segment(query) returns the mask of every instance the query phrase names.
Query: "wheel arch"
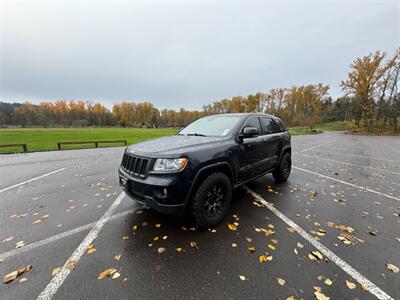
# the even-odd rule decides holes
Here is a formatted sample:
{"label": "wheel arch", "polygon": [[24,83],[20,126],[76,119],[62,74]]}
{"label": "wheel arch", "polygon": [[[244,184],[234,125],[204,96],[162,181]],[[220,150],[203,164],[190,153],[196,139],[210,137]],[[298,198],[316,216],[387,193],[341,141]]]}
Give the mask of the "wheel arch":
{"label": "wheel arch", "polygon": [[232,188],[234,187],[234,177],[232,168],[228,162],[219,162],[206,166],[205,166],[198,171],[194,179],[187,196],[186,197],[186,203],[188,203],[202,181],[208,176],[213,173],[219,173],[217,172],[223,173],[227,176],[230,181]]}

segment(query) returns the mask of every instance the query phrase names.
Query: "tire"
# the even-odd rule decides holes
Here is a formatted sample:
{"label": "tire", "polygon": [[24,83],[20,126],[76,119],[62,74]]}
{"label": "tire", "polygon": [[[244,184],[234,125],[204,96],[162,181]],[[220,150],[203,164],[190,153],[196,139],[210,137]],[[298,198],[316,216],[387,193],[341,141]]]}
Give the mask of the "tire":
{"label": "tire", "polygon": [[222,173],[213,173],[206,178],[205,178],[196,191],[190,206],[190,213],[193,223],[203,229],[207,229],[221,222],[227,214],[231,203],[232,193],[232,186],[228,177]]}
{"label": "tire", "polygon": [[277,183],[286,182],[290,174],[291,168],[291,156],[289,152],[285,152],[279,164],[273,172],[273,176]]}

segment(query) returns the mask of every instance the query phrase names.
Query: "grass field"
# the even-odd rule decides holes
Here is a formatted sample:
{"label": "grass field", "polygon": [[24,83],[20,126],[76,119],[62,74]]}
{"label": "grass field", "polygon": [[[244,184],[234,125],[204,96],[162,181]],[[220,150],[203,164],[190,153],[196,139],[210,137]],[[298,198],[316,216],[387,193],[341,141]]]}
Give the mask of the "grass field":
{"label": "grass field", "polygon": [[[145,140],[165,136],[172,135],[177,132],[177,128],[150,129],[130,128],[89,128],[83,129],[0,129],[0,144],[27,144],[28,151],[36,151],[57,150],[57,142],[70,141],[122,140],[127,140],[128,144],[134,143]],[[22,148],[9,147],[5,148],[0,148],[0,153],[10,153],[22,151]],[[82,145],[62,145],[63,149],[82,148],[94,147],[94,144]],[[104,144],[110,146],[123,145],[121,144]]]}
{"label": "grass field", "polygon": [[[0,144],[27,144],[28,151],[36,151],[57,150],[57,142],[70,141],[90,141],[113,140],[127,140],[128,144],[134,143],[146,140],[175,134],[178,130],[177,128],[146,129],[134,128],[84,128],[48,129],[36,129],[0,129]],[[334,122],[319,125],[315,129],[325,131],[333,130],[344,130],[345,126],[344,122]],[[291,135],[309,134],[311,133],[308,127],[294,127],[289,129]],[[0,153],[13,153],[22,151],[22,147],[12,147],[0,148]],[[63,149],[84,148],[89,148],[95,146],[92,144],[80,144],[78,145],[62,145]],[[115,146],[123,144],[105,144],[100,146]]]}

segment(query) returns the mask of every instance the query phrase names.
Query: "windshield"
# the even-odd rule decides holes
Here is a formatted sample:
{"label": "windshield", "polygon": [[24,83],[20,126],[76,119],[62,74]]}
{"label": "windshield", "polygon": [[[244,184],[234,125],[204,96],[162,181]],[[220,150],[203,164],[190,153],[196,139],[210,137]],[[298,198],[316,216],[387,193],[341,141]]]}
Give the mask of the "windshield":
{"label": "windshield", "polygon": [[216,116],[212,116],[204,117],[192,123],[180,131],[178,135],[187,135],[210,136],[225,136],[229,134],[238,123],[242,117],[238,116],[227,116],[220,115]]}

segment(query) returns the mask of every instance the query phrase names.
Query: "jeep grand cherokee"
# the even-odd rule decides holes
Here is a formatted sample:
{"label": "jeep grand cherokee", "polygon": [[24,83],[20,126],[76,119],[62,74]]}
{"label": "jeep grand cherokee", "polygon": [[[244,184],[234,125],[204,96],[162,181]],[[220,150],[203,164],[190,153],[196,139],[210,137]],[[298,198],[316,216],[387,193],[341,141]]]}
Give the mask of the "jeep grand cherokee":
{"label": "jeep grand cherokee", "polygon": [[134,199],[162,213],[180,215],[189,213],[195,224],[203,228],[208,228],[222,221],[228,212],[230,206],[233,189],[267,173],[271,173],[277,182],[282,182],[288,179],[291,168],[291,150],[290,135],[281,119],[270,115],[258,113],[236,113],[207,116],[197,120],[180,131],[176,136],[165,137],[131,145],[126,148],[119,170],[120,184],[128,195]]}

